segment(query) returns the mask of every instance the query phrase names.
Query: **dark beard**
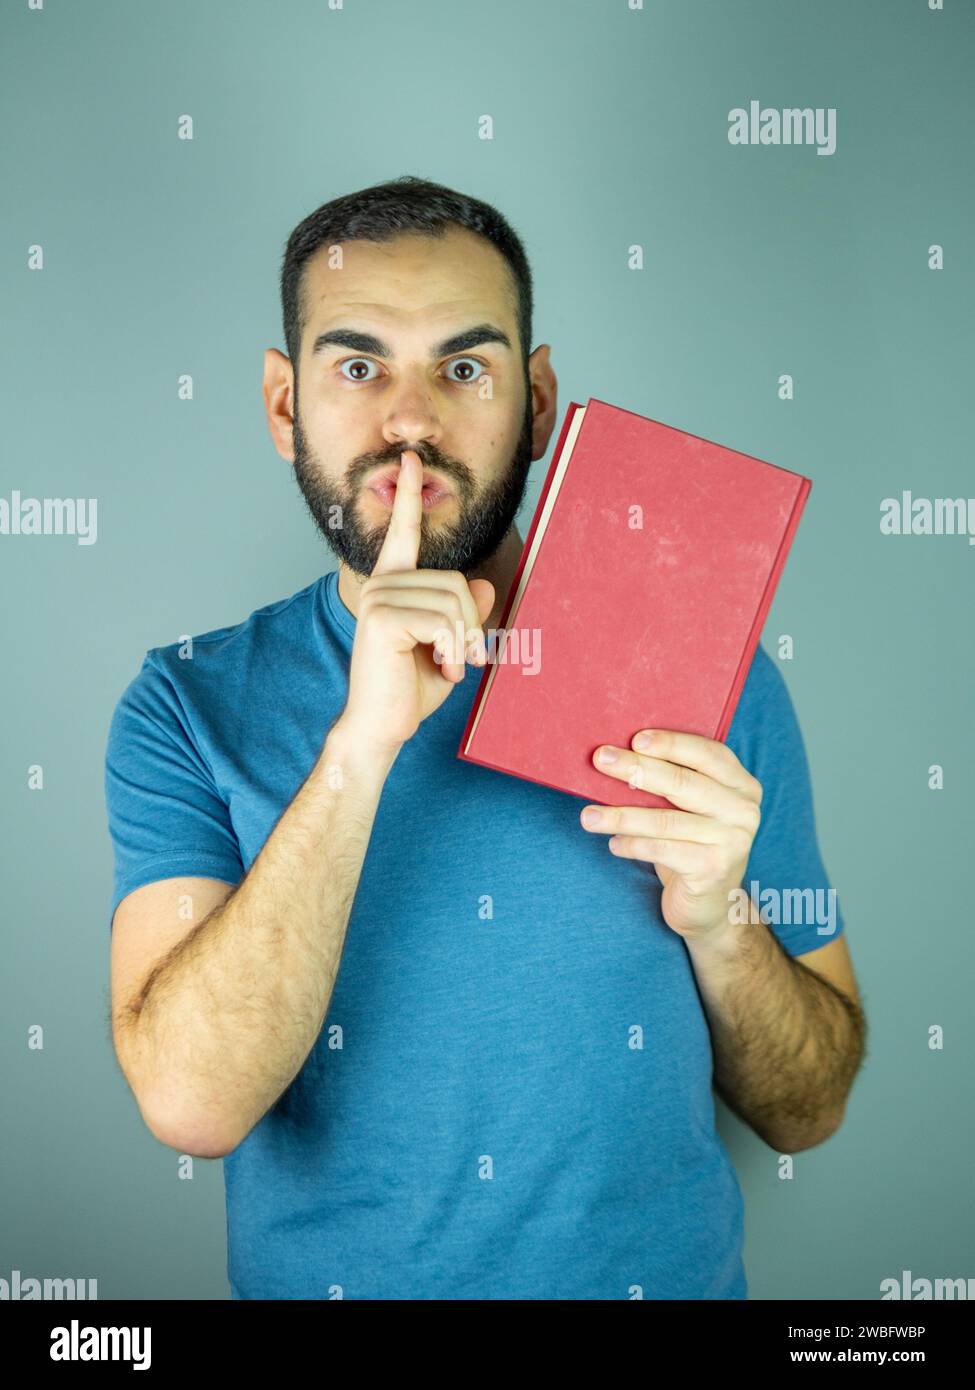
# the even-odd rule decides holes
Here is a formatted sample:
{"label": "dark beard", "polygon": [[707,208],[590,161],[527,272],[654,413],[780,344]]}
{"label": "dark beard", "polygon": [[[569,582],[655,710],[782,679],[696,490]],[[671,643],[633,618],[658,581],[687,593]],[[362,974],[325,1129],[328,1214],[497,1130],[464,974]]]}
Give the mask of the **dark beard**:
{"label": "dark beard", "polygon": [[[422,517],[417,568],[455,570],[466,575],[486,562],[495,552],[514,521],[522,501],[532,460],[532,399],[526,381],[527,401],[519,440],[508,472],[478,495],[476,477],[468,465],[446,458],[438,449],[423,442],[415,446],[424,467],[438,471],[454,485],[459,508],[458,519],[431,532],[427,514]],[[320,532],[338,558],[357,574],[367,578],[373,572],[389,523],[364,529],[356,513],[360,479],[381,465],[399,462],[404,445],[396,445],[376,454],[361,456],[348,469],[344,486],[327,477],[310,452],[300,424],[296,388],[293,437],[295,477],[310,512]]]}

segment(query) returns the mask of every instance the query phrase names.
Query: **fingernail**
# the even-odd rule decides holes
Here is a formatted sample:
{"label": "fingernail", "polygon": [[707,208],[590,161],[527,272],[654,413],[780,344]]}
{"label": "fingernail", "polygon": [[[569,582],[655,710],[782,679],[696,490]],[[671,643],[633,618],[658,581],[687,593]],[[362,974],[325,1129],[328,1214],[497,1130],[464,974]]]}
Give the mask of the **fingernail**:
{"label": "fingernail", "polygon": [[615,748],[609,747],[603,747],[598,752],[598,761],[604,764],[611,764],[618,760],[618,754]]}
{"label": "fingernail", "polygon": [[601,822],[602,814],[597,808],[586,808],[582,814],[582,822],[586,828],[596,828]]}
{"label": "fingernail", "polygon": [[642,731],[634,738],[634,746],[637,750],[644,751],[648,750],[652,744],[652,737],[649,731]]}

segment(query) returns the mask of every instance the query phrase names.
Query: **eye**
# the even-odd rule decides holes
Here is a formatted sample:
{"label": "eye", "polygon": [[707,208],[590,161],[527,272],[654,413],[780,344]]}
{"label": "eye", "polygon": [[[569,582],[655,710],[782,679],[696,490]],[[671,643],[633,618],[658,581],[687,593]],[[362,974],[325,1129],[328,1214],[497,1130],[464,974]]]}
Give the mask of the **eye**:
{"label": "eye", "polygon": [[470,357],[455,358],[449,365],[451,367],[461,364],[469,364],[478,369],[478,374],[473,376],[467,376],[460,379],[450,377],[449,379],[457,382],[457,384],[468,384],[479,379],[480,372],[484,369],[485,365],[478,360]]}
{"label": "eye", "polygon": [[[364,369],[375,368],[377,364],[366,358],[345,359],[338,367],[348,380],[360,383],[375,380],[375,375],[367,375]],[[463,371],[469,368],[477,369],[471,374],[459,377],[450,376],[447,378],[457,384],[470,384],[477,380],[485,369],[485,364],[471,357],[455,358],[448,364],[448,368],[460,367]]]}
{"label": "eye", "polygon": [[[360,368],[361,367],[375,367],[376,364],[367,359],[361,358],[355,359],[348,359],[339,364],[340,368],[343,372],[346,367]],[[351,376],[347,376],[347,379],[358,382],[361,381],[368,381],[374,379],[373,377],[358,374]]]}

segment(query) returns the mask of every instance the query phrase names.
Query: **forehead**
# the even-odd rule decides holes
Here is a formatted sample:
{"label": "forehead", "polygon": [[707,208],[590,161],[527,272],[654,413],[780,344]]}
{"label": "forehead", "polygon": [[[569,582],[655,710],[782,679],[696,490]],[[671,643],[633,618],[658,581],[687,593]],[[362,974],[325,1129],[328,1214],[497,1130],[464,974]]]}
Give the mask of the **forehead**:
{"label": "forehead", "polygon": [[356,240],[341,243],[341,266],[335,265],[334,248],[324,245],[306,262],[304,281],[305,322],[310,331],[353,316],[379,318],[405,329],[449,323],[461,316],[504,318],[514,327],[517,310],[513,276],[506,261],[489,241],[463,228],[450,226],[443,237],[404,233],[387,242]]}

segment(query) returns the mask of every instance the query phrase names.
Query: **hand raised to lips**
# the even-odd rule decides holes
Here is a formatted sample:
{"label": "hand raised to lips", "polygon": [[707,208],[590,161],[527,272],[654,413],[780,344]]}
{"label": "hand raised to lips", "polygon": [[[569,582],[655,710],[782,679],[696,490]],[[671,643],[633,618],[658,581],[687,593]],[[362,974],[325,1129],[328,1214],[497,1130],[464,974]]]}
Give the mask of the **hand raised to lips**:
{"label": "hand raised to lips", "polygon": [[[487,657],[482,624],[494,605],[495,587],[485,579],[468,580],[458,571],[418,568],[424,504],[421,460],[415,450],[404,450],[393,487],[392,509],[382,546],[371,574],[361,586],[346,706],[338,722],[362,744],[394,755],[465,676],[465,659],[476,665],[485,665]],[[433,655],[436,646],[444,652],[441,666]]]}

